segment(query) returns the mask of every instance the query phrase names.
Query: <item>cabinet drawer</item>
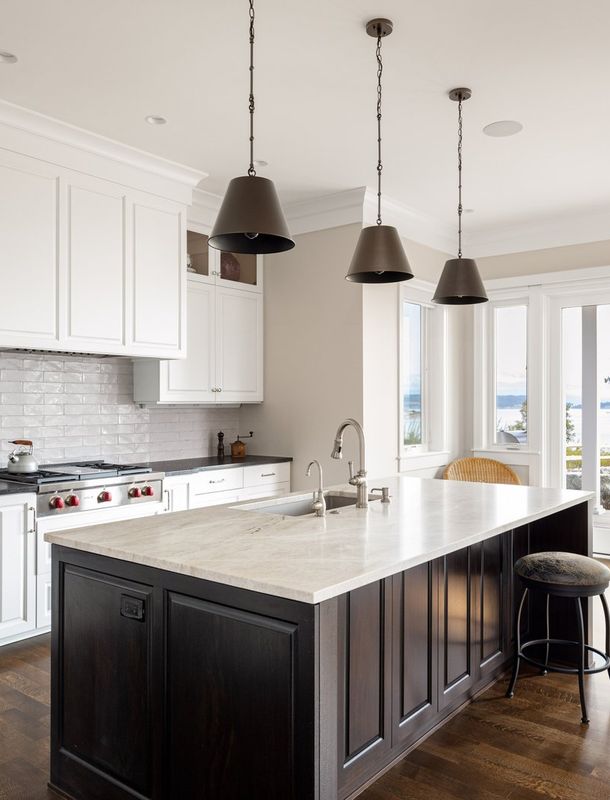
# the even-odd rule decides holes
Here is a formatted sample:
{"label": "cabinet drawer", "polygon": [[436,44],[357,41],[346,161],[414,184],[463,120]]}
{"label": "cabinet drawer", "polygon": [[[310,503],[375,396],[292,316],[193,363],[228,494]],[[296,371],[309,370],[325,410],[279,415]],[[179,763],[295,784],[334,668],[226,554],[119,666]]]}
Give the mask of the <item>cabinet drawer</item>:
{"label": "cabinet drawer", "polygon": [[190,483],[191,489],[191,496],[201,494],[239,489],[243,488],[244,472],[243,468],[225,469],[205,471],[200,473],[196,473],[191,479]]}
{"label": "cabinet drawer", "polygon": [[283,463],[272,464],[257,466],[249,466],[244,468],[244,487],[253,487],[271,484],[290,482],[290,462]]}
{"label": "cabinet drawer", "polygon": [[51,544],[50,544],[44,540],[44,531],[38,531],[37,534],[36,570],[36,575],[41,575],[50,574],[52,569],[51,552]]}
{"label": "cabinet drawer", "polygon": [[219,491],[196,494],[191,496],[189,510],[207,507],[229,503],[236,502],[241,499],[241,493],[237,490],[230,490],[226,491]]}
{"label": "cabinet drawer", "polygon": [[262,485],[258,487],[253,487],[245,488],[239,492],[239,497],[240,501],[245,500],[252,500],[262,498],[270,498],[289,494],[290,490],[290,484],[284,481],[283,483]]}

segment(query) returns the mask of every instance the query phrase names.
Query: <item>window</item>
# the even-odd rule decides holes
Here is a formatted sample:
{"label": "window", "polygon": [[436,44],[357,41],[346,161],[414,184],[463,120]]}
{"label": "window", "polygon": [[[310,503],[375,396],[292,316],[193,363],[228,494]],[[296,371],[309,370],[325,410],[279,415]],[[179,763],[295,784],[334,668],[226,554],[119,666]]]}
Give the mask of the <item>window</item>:
{"label": "window", "polygon": [[494,311],[495,351],[494,357],[495,369],[494,396],[494,406],[495,444],[500,445],[526,445],[528,440],[527,349],[527,304],[497,306]]}
{"label": "window", "polygon": [[424,424],[424,384],[423,375],[424,371],[423,358],[424,323],[426,310],[421,305],[403,300],[401,312],[402,316],[401,325],[402,329],[401,342],[401,379],[400,383],[402,432],[402,439],[403,447],[410,448],[424,445],[426,439]]}

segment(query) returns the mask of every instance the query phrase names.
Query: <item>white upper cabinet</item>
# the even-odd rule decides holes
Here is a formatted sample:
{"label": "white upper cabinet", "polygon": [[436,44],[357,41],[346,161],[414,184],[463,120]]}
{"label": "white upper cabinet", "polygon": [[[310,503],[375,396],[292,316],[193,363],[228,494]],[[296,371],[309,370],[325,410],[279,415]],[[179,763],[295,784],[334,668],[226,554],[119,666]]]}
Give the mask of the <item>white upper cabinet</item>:
{"label": "white upper cabinet", "polygon": [[246,402],[260,402],[263,398],[263,329],[262,258],[250,257],[243,272],[235,267],[221,277],[220,262],[224,254],[207,247],[207,235],[198,230],[189,230],[187,237],[188,264],[187,295],[187,356],[185,360],[136,361],[134,365],[134,400],[144,403],[238,404]]}
{"label": "white upper cabinet", "polygon": [[0,161],[0,257],[2,312],[0,316],[0,345],[8,347],[52,348],[58,337],[57,321],[58,279],[59,270],[58,255],[58,177],[55,170],[42,162],[5,152]]}
{"label": "white upper cabinet", "polygon": [[193,188],[203,174],[3,103],[0,99],[0,283],[3,305],[0,317],[0,346],[180,359],[186,355],[186,210],[191,202]]}
{"label": "white upper cabinet", "polygon": [[125,190],[99,180],[82,178],[67,185],[67,301],[68,305],[66,338],[76,346],[108,347],[121,348],[125,343],[124,315],[125,311],[126,216],[127,199]]}
{"label": "white upper cabinet", "polygon": [[186,321],[185,317],[186,299],[186,233],[185,210],[170,202],[153,202],[138,199],[133,206],[133,263],[132,281],[133,303],[133,325],[130,352],[145,355],[158,355],[165,350],[167,355],[185,352]]}
{"label": "white upper cabinet", "polygon": [[217,386],[222,402],[250,402],[263,400],[263,368],[262,359],[263,337],[263,312],[261,295],[239,289],[228,289],[223,286],[216,289],[216,363]]}

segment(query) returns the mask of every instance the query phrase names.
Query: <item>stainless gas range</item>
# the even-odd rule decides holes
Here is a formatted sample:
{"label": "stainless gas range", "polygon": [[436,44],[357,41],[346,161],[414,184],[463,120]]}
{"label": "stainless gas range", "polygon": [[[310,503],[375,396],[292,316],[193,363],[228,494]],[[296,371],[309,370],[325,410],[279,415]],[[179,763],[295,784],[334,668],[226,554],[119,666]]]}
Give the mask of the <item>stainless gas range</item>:
{"label": "stainless gas range", "polygon": [[[153,473],[150,467],[130,464],[124,465],[109,464],[101,461],[88,461],[76,463],[44,465],[36,473],[22,474],[10,473],[6,470],[0,470],[0,479],[23,485],[25,491],[35,491],[37,495],[37,517],[64,517],[81,514],[91,516],[86,512],[101,511],[162,503],[164,473]],[[103,521],[105,515],[96,515],[96,521]],[[141,509],[145,513],[153,509]],[[83,516],[83,525],[88,523]]]}

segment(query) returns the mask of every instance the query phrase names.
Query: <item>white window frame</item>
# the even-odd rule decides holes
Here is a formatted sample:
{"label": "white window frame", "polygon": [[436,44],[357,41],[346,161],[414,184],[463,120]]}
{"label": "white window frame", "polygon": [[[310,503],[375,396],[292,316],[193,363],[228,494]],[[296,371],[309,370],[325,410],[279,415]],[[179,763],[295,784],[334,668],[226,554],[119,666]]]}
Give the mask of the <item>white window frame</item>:
{"label": "white window frame", "polygon": [[[448,456],[446,415],[447,411],[447,308],[431,302],[435,286],[427,281],[413,279],[401,285],[398,294],[398,339],[398,450],[400,471],[437,467],[445,464]],[[402,345],[403,340],[403,302],[419,305],[422,310],[421,324],[422,374],[422,444],[404,445],[403,399],[402,395],[403,373]]]}
{"label": "white window frame", "polygon": [[[485,281],[490,303],[475,306],[474,342],[473,454],[499,459],[514,466],[528,468],[530,485],[564,487],[564,456],[561,445],[565,423],[561,346],[561,308],[574,305],[605,304],[610,302],[610,265],[512,277]],[[518,446],[494,445],[495,436],[490,419],[491,409],[496,408],[490,382],[496,379],[490,369],[491,355],[495,349],[492,334],[492,309],[496,302],[521,303],[525,297],[528,301],[528,444]],[[597,526],[604,515],[595,518]]]}

